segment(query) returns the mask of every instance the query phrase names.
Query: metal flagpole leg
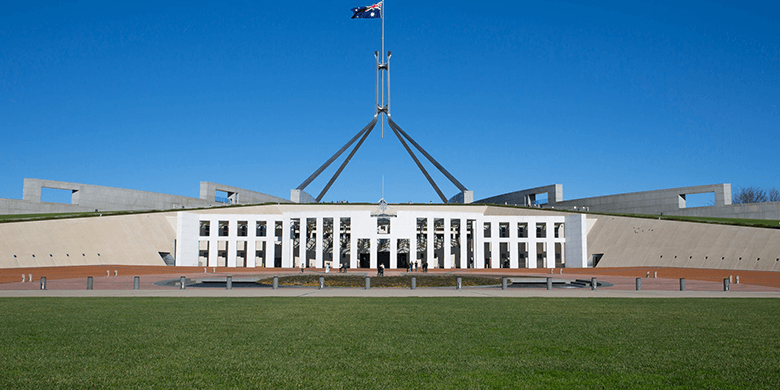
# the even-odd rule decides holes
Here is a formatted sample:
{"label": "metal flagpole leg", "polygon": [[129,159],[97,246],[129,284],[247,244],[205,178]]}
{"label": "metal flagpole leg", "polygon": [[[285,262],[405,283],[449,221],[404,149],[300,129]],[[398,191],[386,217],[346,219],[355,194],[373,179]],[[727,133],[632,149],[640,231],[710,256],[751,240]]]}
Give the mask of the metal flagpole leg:
{"label": "metal flagpole leg", "polygon": [[445,175],[460,191],[467,191],[467,188],[464,186],[456,179],[440,164],[429,154],[416,142],[406,133],[388,116],[388,122],[391,127],[395,128],[406,138],[435,166],[439,169],[441,173]]}
{"label": "metal flagpole leg", "polygon": [[421,171],[437,193],[440,198],[442,199],[443,203],[447,203],[447,200],[439,188],[412,151],[403,139],[399,133],[396,127],[395,123],[389,120],[388,124],[404,147],[415,162]]}
{"label": "metal flagpole leg", "polygon": [[348,148],[359,138],[367,131],[375,126],[377,119],[377,115],[375,115],[372,121],[367,125],[348,142],[337,152],[316,171],[299,186],[296,188],[299,190],[303,190],[315,179],[334,161]]}
{"label": "metal flagpole leg", "polygon": [[357,151],[373,129],[377,119],[376,116],[371,123],[371,127],[363,135],[361,139],[344,161],[337,171],[318,196],[316,200],[318,204],[335,181]]}

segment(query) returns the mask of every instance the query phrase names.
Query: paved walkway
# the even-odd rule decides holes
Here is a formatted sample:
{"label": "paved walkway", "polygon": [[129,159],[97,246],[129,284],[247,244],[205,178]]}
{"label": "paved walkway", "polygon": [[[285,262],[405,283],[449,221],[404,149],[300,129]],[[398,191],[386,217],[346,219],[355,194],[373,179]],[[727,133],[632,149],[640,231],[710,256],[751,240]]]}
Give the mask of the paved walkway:
{"label": "paved walkway", "polygon": [[[502,273],[510,278],[525,277],[541,278],[549,276],[557,280],[590,279],[595,276],[600,281],[611,283],[611,287],[600,287],[595,291],[588,288],[526,288],[510,287],[506,290],[496,287],[465,287],[459,291],[454,288],[372,288],[367,290],[362,288],[335,288],[281,287],[276,290],[265,287],[241,288],[237,287],[230,290],[219,288],[189,287],[183,290],[176,286],[161,286],[154,283],[161,281],[179,279],[182,275],[191,280],[223,278],[232,274],[235,280],[276,275],[301,274],[293,270],[258,270],[214,269],[192,268],[179,268],[163,267],[151,270],[146,268],[126,268],[116,269],[118,276],[114,276],[115,267],[102,267],[99,274],[93,273],[93,290],[86,290],[87,278],[82,270],[78,272],[71,270],[59,274],[50,269],[36,269],[37,275],[32,282],[12,282],[0,283],[0,297],[583,297],[603,298],[618,297],[641,298],[745,298],[780,298],[780,288],[762,285],[731,282],[729,292],[723,292],[723,283],[719,275],[700,279],[686,279],[686,291],[679,291],[680,285],[679,279],[659,277],[642,278],[642,291],[635,291],[635,276],[615,275],[603,270],[581,269],[582,273],[574,273],[572,269],[567,269],[566,273],[545,274],[541,272],[516,272]],[[427,274],[456,274],[498,275],[499,270],[436,270]],[[376,271],[365,270],[354,271],[348,274],[376,276]],[[47,277],[47,290],[40,290],[40,277],[48,274],[54,277]],[[140,290],[133,290],[134,275],[140,275]],[[386,276],[404,274],[401,270],[387,270]],[[306,270],[307,274],[325,274],[320,270]],[[640,275],[647,276],[646,271],[642,270]],[[111,276],[105,276],[108,269]]]}

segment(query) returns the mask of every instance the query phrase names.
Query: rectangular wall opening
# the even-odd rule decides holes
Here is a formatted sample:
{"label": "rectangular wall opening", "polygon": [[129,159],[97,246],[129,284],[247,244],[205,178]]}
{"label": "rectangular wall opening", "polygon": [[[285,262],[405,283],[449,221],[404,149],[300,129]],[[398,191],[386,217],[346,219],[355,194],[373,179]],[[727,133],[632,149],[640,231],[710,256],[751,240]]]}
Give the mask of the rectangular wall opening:
{"label": "rectangular wall opening", "polygon": [[707,192],[709,193],[685,194],[680,195],[681,199],[680,203],[682,208],[702,207],[713,206],[715,205],[715,196],[714,192]]}
{"label": "rectangular wall opening", "polygon": [[228,192],[219,190],[215,190],[215,201],[220,203],[229,204],[231,203]]}
{"label": "rectangular wall opening", "polygon": [[55,203],[68,204],[73,204],[73,196],[77,191],[66,189],[60,189],[41,187],[41,202]]}

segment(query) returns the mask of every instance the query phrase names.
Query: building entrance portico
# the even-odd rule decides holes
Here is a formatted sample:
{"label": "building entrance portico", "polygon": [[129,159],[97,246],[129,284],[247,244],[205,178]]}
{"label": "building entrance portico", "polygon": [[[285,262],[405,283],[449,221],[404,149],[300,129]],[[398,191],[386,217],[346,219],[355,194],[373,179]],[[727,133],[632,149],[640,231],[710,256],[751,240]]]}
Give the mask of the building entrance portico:
{"label": "building entrance portico", "polygon": [[342,207],[317,204],[300,211],[290,206],[278,214],[227,214],[179,212],[177,224],[181,226],[177,231],[177,265],[220,267],[298,268],[301,263],[308,268],[338,268],[344,263],[350,268],[377,268],[380,263],[389,269],[405,269],[410,263],[434,269],[473,268],[529,268],[582,267],[586,263],[581,254],[587,252],[582,232],[586,225],[582,214],[540,216],[526,215],[484,215],[484,206],[392,206],[392,212],[372,215],[372,205]]}

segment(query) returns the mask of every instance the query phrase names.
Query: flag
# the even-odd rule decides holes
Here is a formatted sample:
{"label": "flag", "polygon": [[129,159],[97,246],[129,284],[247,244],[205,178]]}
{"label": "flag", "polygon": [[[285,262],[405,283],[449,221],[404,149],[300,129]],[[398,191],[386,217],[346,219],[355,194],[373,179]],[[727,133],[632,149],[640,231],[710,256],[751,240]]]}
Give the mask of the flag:
{"label": "flag", "polygon": [[352,19],[359,18],[382,18],[382,11],[381,13],[383,3],[381,1],[373,5],[361,7],[353,8],[351,9],[353,13]]}

